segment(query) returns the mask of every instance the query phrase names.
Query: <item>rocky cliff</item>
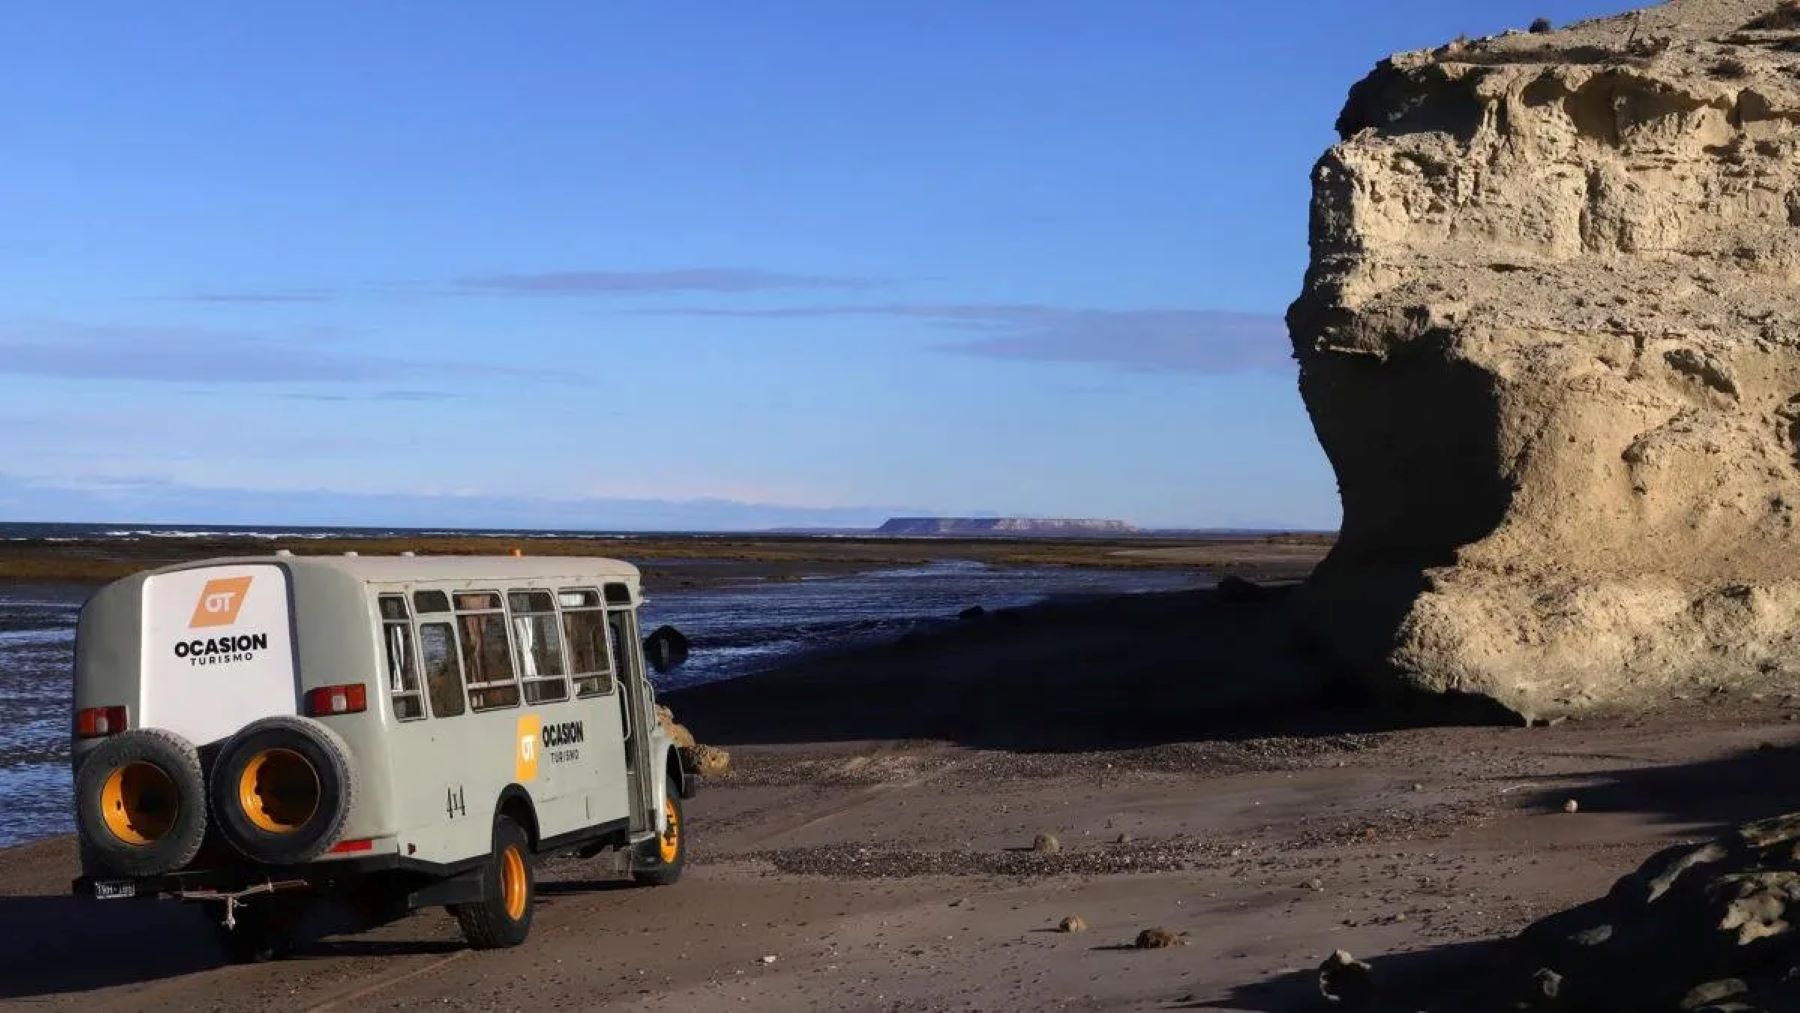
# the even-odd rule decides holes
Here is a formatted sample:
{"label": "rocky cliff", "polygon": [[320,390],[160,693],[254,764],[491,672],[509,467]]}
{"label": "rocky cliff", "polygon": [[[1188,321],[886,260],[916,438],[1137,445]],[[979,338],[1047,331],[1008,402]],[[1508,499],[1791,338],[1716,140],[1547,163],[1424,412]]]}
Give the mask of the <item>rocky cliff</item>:
{"label": "rocky cliff", "polygon": [[1800,539],[1794,523],[1800,500],[1800,7],[1766,0],[1676,0],[1653,9],[1547,33],[1514,33],[1393,56],[1353,88],[1337,125],[1341,138],[1314,170],[1310,271],[1289,316],[1305,402],[1341,486],[1343,535],[1304,598],[1322,648],[1357,668],[1426,689],[1478,692],[1535,717],[1667,699],[1692,691],[1800,679]]}

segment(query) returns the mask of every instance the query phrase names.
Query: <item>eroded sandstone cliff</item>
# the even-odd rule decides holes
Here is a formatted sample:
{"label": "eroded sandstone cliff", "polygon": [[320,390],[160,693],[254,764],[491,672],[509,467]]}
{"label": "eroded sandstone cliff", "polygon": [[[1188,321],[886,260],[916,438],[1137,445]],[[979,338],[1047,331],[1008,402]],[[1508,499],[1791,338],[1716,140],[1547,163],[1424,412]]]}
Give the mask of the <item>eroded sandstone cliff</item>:
{"label": "eroded sandstone cliff", "polygon": [[1342,539],[1307,591],[1309,619],[1332,655],[1425,689],[1479,692],[1534,717],[1662,700],[1712,688],[1800,681],[1800,222],[1800,6],[1738,0],[1678,0],[1655,8],[1546,34],[1517,33],[1394,56],[1353,88],[1338,125],[1342,139],[1315,168],[1311,269],[1289,316],[1306,404],[1339,480],[1344,510]]}

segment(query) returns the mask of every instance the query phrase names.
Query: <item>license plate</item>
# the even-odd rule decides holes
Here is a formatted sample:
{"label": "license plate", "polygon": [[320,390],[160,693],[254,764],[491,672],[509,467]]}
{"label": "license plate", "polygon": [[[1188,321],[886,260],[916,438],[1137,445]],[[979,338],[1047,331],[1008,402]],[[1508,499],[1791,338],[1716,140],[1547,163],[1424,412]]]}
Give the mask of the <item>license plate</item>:
{"label": "license plate", "polygon": [[98,899],[118,899],[135,897],[137,893],[137,883],[130,881],[119,881],[113,882],[97,881],[93,884],[94,890],[94,896]]}

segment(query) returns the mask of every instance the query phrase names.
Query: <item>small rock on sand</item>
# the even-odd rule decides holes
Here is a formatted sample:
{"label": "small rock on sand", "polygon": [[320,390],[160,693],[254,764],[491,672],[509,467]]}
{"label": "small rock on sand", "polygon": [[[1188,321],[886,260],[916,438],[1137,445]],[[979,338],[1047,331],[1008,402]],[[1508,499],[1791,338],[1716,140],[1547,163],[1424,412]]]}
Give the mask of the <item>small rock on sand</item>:
{"label": "small rock on sand", "polygon": [[696,773],[703,777],[717,777],[727,773],[730,767],[731,757],[728,751],[707,745],[697,745],[692,748],[690,755],[693,761]]}
{"label": "small rock on sand", "polygon": [[1342,1004],[1347,1008],[1365,1007],[1371,1000],[1375,990],[1370,964],[1356,960],[1347,950],[1336,951],[1320,965],[1319,986],[1321,994],[1331,1001]]}
{"label": "small rock on sand", "polygon": [[1058,854],[1062,849],[1060,841],[1053,833],[1038,833],[1034,839],[1030,850],[1035,852],[1049,854]]}
{"label": "small rock on sand", "polygon": [[1065,933],[1079,933],[1087,931],[1088,926],[1084,919],[1078,915],[1072,915],[1062,919],[1058,926],[1058,931]]}
{"label": "small rock on sand", "polygon": [[1143,929],[1136,938],[1133,945],[1139,949],[1158,949],[1185,945],[1186,941],[1182,935],[1162,926]]}
{"label": "small rock on sand", "polygon": [[1562,808],[1564,812],[1572,814],[1578,812],[1579,808],[1579,804],[1575,799],[1570,799],[1565,801]]}

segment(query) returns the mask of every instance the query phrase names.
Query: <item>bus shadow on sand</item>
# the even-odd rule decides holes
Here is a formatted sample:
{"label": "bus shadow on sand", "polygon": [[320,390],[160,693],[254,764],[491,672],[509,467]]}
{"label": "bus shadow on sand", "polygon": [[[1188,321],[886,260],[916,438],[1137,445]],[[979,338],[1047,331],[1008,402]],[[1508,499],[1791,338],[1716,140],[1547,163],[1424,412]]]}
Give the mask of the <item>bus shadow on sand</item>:
{"label": "bus shadow on sand", "polygon": [[[218,908],[167,901],[95,901],[77,896],[0,896],[0,1000],[25,999],[147,983],[225,967],[229,963],[217,940]],[[303,931],[284,960],[302,961],[338,957],[389,957],[442,954],[467,949],[462,939],[340,937],[334,934],[352,926],[319,924],[317,932]],[[356,932],[380,927],[358,924]]]}
{"label": "bus shadow on sand", "polygon": [[101,903],[75,896],[0,896],[0,938],[7,942],[0,950],[0,998],[16,999],[152,981],[219,966],[225,962],[203,911],[172,903],[122,901]]}

